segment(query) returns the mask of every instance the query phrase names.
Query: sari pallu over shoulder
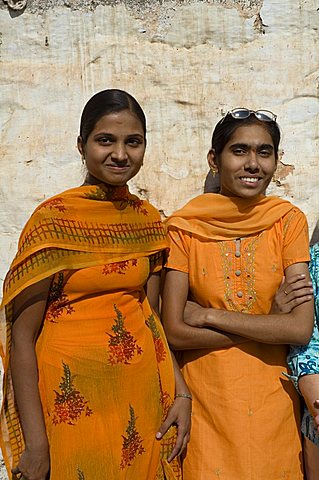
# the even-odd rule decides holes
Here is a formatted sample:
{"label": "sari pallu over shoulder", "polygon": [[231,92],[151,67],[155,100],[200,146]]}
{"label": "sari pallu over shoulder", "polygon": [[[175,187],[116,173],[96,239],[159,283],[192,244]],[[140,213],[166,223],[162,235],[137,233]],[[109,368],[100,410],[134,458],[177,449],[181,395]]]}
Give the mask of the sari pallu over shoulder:
{"label": "sari pallu over shoulder", "polygon": [[4,458],[6,465],[17,464],[24,447],[23,437],[16,408],[9,365],[11,342],[11,332],[13,317],[13,299],[26,288],[63,270],[73,270],[123,261],[158,254],[166,250],[168,246],[164,228],[158,211],[146,201],[141,200],[129,192],[127,187],[108,188],[101,184],[93,186],[83,186],[68,190],[45,201],[36,209],[24,228],[20,237],[17,253],[4,282],[3,298],[1,307],[0,350],[4,368],[3,396],[4,400],[1,412],[1,446],[4,456],[10,449],[5,446],[14,443],[17,450],[12,452],[13,458]]}
{"label": "sari pallu over shoulder", "polygon": [[19,241],[18,250],[4,282],[2,307],[6,305],[25,288],[64,269],[75,269],[127,260],[153,254],[168,247],[165,231],[158,212],[152,205],[129,193],[127,186],[114,188],[101,185],[84,186],[68,190],[42,203],[35,211],[24,228]]}

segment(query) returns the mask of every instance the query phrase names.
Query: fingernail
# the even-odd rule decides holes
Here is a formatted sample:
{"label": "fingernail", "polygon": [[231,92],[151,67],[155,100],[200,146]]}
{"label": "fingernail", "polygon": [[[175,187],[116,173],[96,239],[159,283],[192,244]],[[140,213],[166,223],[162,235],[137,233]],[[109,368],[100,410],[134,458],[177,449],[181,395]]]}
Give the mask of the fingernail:
{"label": "fingernail", "polygon": [[305,277],[305,274],[300,274],[300,277],[303,278]]}
{"label": "fingernail", "polygon": [[156,436],[157,439],[161,439],[162,437],[162,435],[159,431],[158,433],[157,431]]}

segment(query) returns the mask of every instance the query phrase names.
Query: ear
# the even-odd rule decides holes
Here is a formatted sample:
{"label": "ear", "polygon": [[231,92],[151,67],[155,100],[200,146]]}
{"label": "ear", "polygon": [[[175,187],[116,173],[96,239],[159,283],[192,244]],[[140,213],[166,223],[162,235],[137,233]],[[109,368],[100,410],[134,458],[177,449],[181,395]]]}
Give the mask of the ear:
{"label": "ear", "polygon": [[81,136],[78,136],[77,139],[77,147],[79,152],[82,157],[83,159],[84,157],[84,146],[83,141]]}
{"label": "ear", "polygon": [[217,160],[216,157],[215,153],[215,149],[210,149],[207,155],[207,159],[210,169],[216,172],[217,173],[219,169],[218,168]]}

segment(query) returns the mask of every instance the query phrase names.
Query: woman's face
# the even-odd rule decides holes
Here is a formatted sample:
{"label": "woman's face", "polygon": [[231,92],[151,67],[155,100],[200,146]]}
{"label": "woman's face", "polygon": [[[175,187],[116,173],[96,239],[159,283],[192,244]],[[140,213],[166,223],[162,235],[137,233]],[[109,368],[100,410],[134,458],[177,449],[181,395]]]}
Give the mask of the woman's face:
{"label": "woman's face", "polygon": [[78,140],[78,148],[80,152],[84,157],[87,169],[90,177],[94,177],[91,181],[97,180],[110,185],[117,186],[123,186],[138,173],[142,165],[145,151],[145,141],[143,128],[141,122],[129,109],[105,115],[99,119],[89,136],[84,146],[80,137]]}
{"label": "woman's face", "polygon": [[274,145],[271,137],[267,130],[262,126],[253,124],[239,127],[235,130],[230,139],[217,160],[213,150],[209,151],[208,158],[210,166],[218,170],[220,176],[221,194],[231,197],[251,198],[260,194],[264,194],[269,184],[276,169],[277,164],[274,151]]}

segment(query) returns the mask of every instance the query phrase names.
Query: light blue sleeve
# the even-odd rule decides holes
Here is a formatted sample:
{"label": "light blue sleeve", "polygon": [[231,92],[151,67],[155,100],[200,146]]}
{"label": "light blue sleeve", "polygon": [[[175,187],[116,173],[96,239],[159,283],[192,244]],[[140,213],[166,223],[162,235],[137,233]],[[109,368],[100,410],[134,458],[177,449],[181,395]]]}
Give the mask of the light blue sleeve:
{"label": "light blue sleeve", "polygon": [[[314,290],[315,308],[314,330],[311,339],[307,345],[299,346],[291,346],[287,361],[292,373],[290,377],[293,381],[298,391],[298,381],[301,376],[312,374],[319,374],[319,244],[315,244],[310,250],[311,258],[309,268]],[[305,405],[301,428],[302,433],[315,444],[319,447],[319,436],[312,416]]]}
{"label": "light blue sleeve", "polygon": [[287,360],[292,373],[293,378],[298,381],[299,377],[310,374],[319,374],[319,243],[310,248],[310,252],[311,258],[309,268],[314,290],[315,306],[314,330],[311,339],[307,345],[297,346],[291,346],[289,355]]}

